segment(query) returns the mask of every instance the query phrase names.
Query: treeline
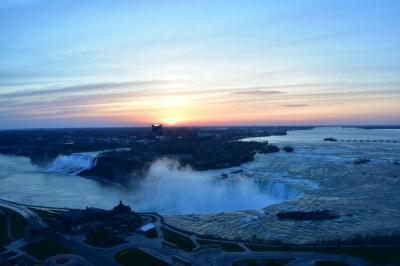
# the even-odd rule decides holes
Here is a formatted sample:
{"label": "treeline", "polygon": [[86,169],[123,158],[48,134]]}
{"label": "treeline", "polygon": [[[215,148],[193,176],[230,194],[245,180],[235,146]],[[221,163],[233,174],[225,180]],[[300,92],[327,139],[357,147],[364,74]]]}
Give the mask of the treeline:
{"label": "treeline", "polygon": [[261,153],[280,152],[278,147],[267,143],[253,142],[227,141],[216,139],[210,139],[206,140],[198,139],[171,139],[162,141],[155,141],[144,143],[138,143],[131,145],[130,150],[124,151],[115,151],[103,153],[98,159],[96,166],[92,169],[82,172],[81,175],[101,177],[119,182],[129,175],[130,176],[137,174],[139,177],[157,158],[167,157],[176,159],[184,166],[189,166],[196,170],[207,170],[237,166],[246,162],[252,161],[256,153]]}
{"label": "treeline", "polygon": [[[306,128],[272,127],[236,127],[220,128],[216,127],[164,128],[161,134],[157,134],[149,128],[109,128],[87,129],[52,129],[30,130],[16,130],[0,131],[0,153],[28,156],[34,164],[47,164],[60,154],[68,154],[80,152],[112,150],[119,148],[129,148],[129,151],[104,152],[98,159],[95,168],[79,173],[84,176],[91,176],[119,182],[126,180],[127,176],[137,175],[141,176],[151,163],[159,158],[166,157],[177,159],[183,166],[187,165],[197,170],[205,170],[232,167],[251,161],[256,153],[278,152],[279,148],[267,143],[235,141],[241,138],[276,135],[285,135],[287,130],[302,129]],[[284,147],[285,151],[290,152],[294,150],[290,147]]]}

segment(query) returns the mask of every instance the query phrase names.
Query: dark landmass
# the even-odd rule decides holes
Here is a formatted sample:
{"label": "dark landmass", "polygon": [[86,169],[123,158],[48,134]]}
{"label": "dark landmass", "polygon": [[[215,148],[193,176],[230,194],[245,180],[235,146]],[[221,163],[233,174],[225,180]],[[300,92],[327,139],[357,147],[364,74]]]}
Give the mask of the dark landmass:
{"label": "dark landmass", "polygon": [[82,172],[81,175],[93,176],[111,179],[120,183],[127,175],[136,174],[141,175],[156,159],[165,157],[172,158],[180,162],[181,166],[189,166],[196,170],[204,170],[224,168],[237,166],[243,163],[251,161],[256,153],[262,153],[279,152],[279,147],[265,143],[253,142],[223,141],[216,139],[199,140],[193,139],[174,139],[145,143],[140,143],[130,146],[131,150],[105,152],[98,158],[96,166],[89,170]]}
{"label": "dark landmass", "polygon": [[334,138],[325,138],[322,140],[327,141],[335,142],[338,140]]}
{"label": "dark landmass", "polygon": [[361,164],[365,164],[371,161],[368,159],[362,158],[361,158],[354,160],[354,161],[353,163],[357,165]]}
{"label": "dark landmass", "polygon": [[171,158],[179,161],[181,165],[191,167],[197,170],[205,170],[237,166],[243,163],[251,161],[256,153],[278,152],[279,148],[267,143],[235,141],[243,138],[276,135],[285,135],[288,130],[309,129],[313,127],[202,127],[180,128],[176,127],[164,128],[109,128],[63,129],[17,130],[0,131],[0,153],[12,155],[28,156],[34,164],[45,166],[59,155],[68,155],[73,153],[93,151],[103,151],[97,160],[96,166],[92,169],[81,172],[82,176],[98,177],[116,182],[125,182],[127,176],[141,176],[151,163],[160,158]]}
{"label": "dark landmass", "polygon": [[280,219],[301,220],[310,220],[314,221],[330,219],[335,219],[340,217],[336,212],[329,210],[318,210],[314,211],[294,211],[280,212],[275,215]]}
{"label": "dark landmass", "polygon": [[343,126],[346,127],[352,127],[366,129],[400,129],[400,125],[359,125],[357,126]]}
{"label": "dark landmass", "polygon": [[283,151],[288,152],[293,152],[294,150],[294,148],[290,146],[284,146],[282,149]]}
{"label": "dark landmass", "polygon": [[91,129],[49,129],[27,130],[14,130],[0,131],[0,153],[4,154],[25,156],[30,158],[32,163],[39,164],[47,163],[52,160],[60,154],[68,154],[80,152],[94,151],[98,151],[116,148],[123,147],[134,141],[137,137],[144,136],[148,133],[149,129],[141,128],[106,128],[98,129],[95,128]]}
{"label": "dark landmass", "polygon": [[121,237],[113,235],[113,230],[109,228],[105,227],[99,227],[101,228],[96,228],[95,230],[88,232],[86,241],[84,242],[87,244],[94,247],[98,247],[103,248],[108,247],[112,247],[121,244],[126,243],[128,243],[121,238]]}

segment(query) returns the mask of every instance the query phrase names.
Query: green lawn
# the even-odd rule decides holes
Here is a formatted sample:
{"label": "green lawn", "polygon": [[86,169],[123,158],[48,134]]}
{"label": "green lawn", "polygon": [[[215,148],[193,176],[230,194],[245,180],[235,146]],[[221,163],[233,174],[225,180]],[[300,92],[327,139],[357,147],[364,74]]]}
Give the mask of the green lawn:
{"label": "green lawn", "polygon": [[197,240],[197,242],[201,245],[219,245],[223,250],[231,252],[240,252],[245,251],[239,245],[235,244],[220,242],[216,241],[202,240]]}
{"label": "green lawn", "polygon": [[196,246],[191,239],[187,237],[180,234],[174,232],[165,228],[162,228],[162,231],[164,236],[164,240],[165,240],[172,243],[176,245],[180,248],[188,252],[192,251]]}
{"label": "green lawn", "polygon": [[342,262],[326,260],[325,261],[321,260],[322,261],[317,261],[315,262],[315,266],[348,266],[348,264]]}
{"label": "green lawn", "polygon": [[262,265],[271,266],[280,266],[285,265],[294,259],[246,259],[244,260],[237,261],[232,264],[232,266],[258,266]]}
{"label": "green lawn", "polygon": [[343,254],[360,258],[365,260],[375,265],[385,265],[391,263],[395,263],[400,264],[400,247],[391,246],[383,247],[343,247],[339,248],[333,247],[319,247],[315,248],[309,247],[299,247],[287,248],[273,247],[254,245],[245,245],[250,249],[254,251],[304,251],[324,253]]}
{"label": "green lawn", "polygon": [[4,246],[10,242],[10,239],[8,238],[7,229],[7,223],[6,216],[1,213],[0,214],[0,247]]}
{"label": "green lawn", "polygon": [[170,265],[156,258],[151,256],[144,252],[138,249],[133,248],[131,249],[124,250],[119,252],[114,255],[114,259],[118,262],[123,265],[130,266],[166,266]]}
{"label": "green lawn", "polygon": [[158,234],[156,229],[152,229],[148,231],[144,234],[146,238],[153,239],[158,238]]}
{"label": "green lawn", "polygon": [[99,228],[95,230],[88,233],[88,237],[85,241],[86,244],[96,247],[103,247],[101,248],[112,247],[121,244],[126,243],[127,242],[123,239],[119,237],[114,235],[108,230],[104,228]]}
{"label": "green lawn", "polygon": [[11,226],[14,239],[15,238],[22,238],[24,230],[24,226],[26,225],[26,220],[20,215],[14,211],[10,209],[4,207],[0,207],[0,210],[9,217],[9,218],[11,222]]}
{"label": "green lawn", "polygon": [[64,254],[69,253],[69,254],[74,253],[69,249],[53,241],[48,239],[44,239],[33,243],[31,243],[21,248],[25,251],[32,256],[40,260],[44,260],[49,257],[60,254]]}

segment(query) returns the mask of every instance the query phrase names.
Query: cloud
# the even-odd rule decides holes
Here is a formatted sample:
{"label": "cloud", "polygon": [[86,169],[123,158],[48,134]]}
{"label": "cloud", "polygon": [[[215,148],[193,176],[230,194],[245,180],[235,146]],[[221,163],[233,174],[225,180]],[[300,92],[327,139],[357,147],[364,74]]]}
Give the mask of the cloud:
{"label": "cloud", "polygon": [[280,106],[285,107],[294,108],[301,107],[306,107],[309,105],[305,104],[285,104]]}
{"label": "cloud", "polygon": [[44,96],[57,95],[66,95],[74,93],[91,92],[97,93],[101,91],[111,91],[117,88],[122,88],[131,89],[136,87],[140,87],[160,85],[168,83],[176,82],[178,81],[162,80],[146,80],[148,81],[143,81],[121,82],[119,83],[115,82],[101,83],[91,84],[87,84],[72,86],[68,86],[60,88],[47,89],[35,90],[28,90],[8,93],[0,94],[1,99],[10,99],[30,97]]}
{"label": "cloud", "polygon": [[253,96],[260,95],[273,95],[282,94],[286,92],[276,90],[272,90],[254,89],[248,89],[246,90],[241,90],[232,92],[233,94],[246,95],[255,95]]}

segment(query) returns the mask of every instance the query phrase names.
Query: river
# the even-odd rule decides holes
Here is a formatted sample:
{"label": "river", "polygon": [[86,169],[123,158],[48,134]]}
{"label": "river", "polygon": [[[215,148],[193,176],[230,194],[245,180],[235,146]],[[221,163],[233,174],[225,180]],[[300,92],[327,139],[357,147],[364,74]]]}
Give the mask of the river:
{"label": "river", "polygon": [[[400,129],[370,130],[351,128],[316,128],[312,130],[289,131],[288,135],[251,139],[259,141],[267,140],[279,146],[290,145],[295,148],[295,152],[257,155],[254,161],[235,168],[199,172],[179,168],[174,161],[161,160],[153,164],[144,180],[131,187],[109,184],[98,180],[81,177],[75,174],[79,166],[74,159],[64,157],[46,167],[33,166],[27,157],[0,155],[0,198],[28,204],[79,208],[90,207],[111,208],[121,200],[131,205],[134,210],[145,211],[156,211],[166,214],[211,213],[238,210],[257,209],[286,200],[291,200],[300,196],[303,190],[318,189],[319,184],[307,179],[307,174],[288,173],[285,167],[289,164],[307,165],[312,168],[313,164],[318,164],[321,160],[336,163],[348,162],[359,157],[372,159],[372,163],[381,163],[388,160],[400,160]],[[87,167],[91,166],[89,154],[76,156]],[[214,178],[222,173],[227,173],[230,177],[221,181]],[[321,140],[328,137],[338,138],[338,142],[327,143]],[[63,165],[64,172],[56,165]],[[237,174],[236,170],[243,170]]]}

